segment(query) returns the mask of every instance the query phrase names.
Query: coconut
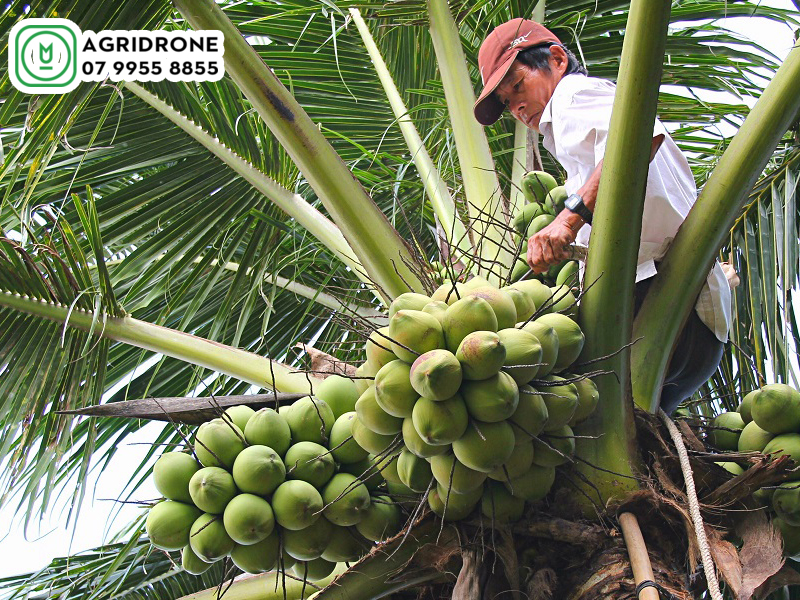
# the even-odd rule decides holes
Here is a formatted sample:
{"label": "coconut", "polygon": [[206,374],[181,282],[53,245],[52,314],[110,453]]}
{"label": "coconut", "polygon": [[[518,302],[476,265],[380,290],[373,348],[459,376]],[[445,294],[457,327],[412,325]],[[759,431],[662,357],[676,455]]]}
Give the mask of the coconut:
{"label": "coconut", "polygon": [[399,360],[395,360],[383,366],[375,376],[374,385],[375,398],[379,406],[387,413],[392,416],[405,418],[410,416],[415,402],[420,397],[410,382],[411,365]]}
{"label": "coconut", "polygon": [[737,476],[744,473],[744,470],[738,463],[730,461],[720,461],[714,463],[721,467],[733,475]]}
{"label": "coconut", "polygon": [[538,216],[531,221],[525,233],[526,239],[531,237],[552,223],[554,219],[554,215],[547,213]]}
{"label": "coconut", "polygon": [[376,370],[381,368],[384,365],[398,358],[392,350],[389,326],[377,329],[370,334],[365,345],[365,349],[367,358],[367,362],[374,366]]}
{"label": "coconut", "polygon": [[322,491],[324,506],[323,515],[331,522],[340,526],[348,526],[357,524],[362,518],[370,503],[370,497],[368,489],[355,476],[345,473],[339,473],[332,478]]}
{"label": "coconut", "polygon": [[519,400],[519,390],[513,378],[505,372],[501,372],[489,378],[479,381],[467,381],[462,385],[461,392],[468,412],[471,417],[480,421],[491,422],[497,422],[509,418],[517,408]]}
{"label": "coconut", "polygon": [[397,460],[397,471],[401,482],[414,492],[423,492],[427,490],[433,477],[430,465],[426,460],[415,455],[405,448],[400,454]]}
{"label": "coconut", "polygon": [[524,510],[525,500],[521,498],[515,497],[505,488],[503,484],[493,481],[488,481],[484,488],[481,503],[481,511],[484,516],[492,520],[492,522],[504,523],[517,521],[522,517]]}
{"label": "coconut", "polygon": [[[529,280],[519,281],[512,284],[509,287],[520,290],[531,298],[537,311],[546,304],[549,304],[551,293],[550,288],[545,285],[540,281],[536,279],[527,279]],[[522,321],[521,317],[519,320]]]}
{"label": "coconut", "polygon": [[277,566],[280,553],[280,540],[277,528],[273,529],[272,533],[263,540],[254,544],[246,546],[238,545],[231,551],[230,555],[233,562],[238,568],[247,573],[254,574],[263,573],[272,570]]}
{"label": "coconut", "polygon": [[501,465],[487,474],[488,478],[500,481],[506,481],[522,475],[528,471],[533,463],[533,457],[534,453],[532,440],[515,445],[509,458]]}
{"label": "coconut", "polygon": [[352,435],[352,425],[354,420],[357,416],[357,412],[353,411],[339,415],[332,428],[329,443],[329,448],[334,459],[339,463],[355,463],[367,458],[367,451],[360,447]]}
{"label": "coconut", "polygon": [[153,478],[156,489],[166,498],[187,503],[192,502],[189,492],[189,480],[201,467],[192,455],[181,452],[169,452],[161,455],[153,467]]}
{"label": "coconut", "polygon": [[773,454],[777,456],[787,455],[796,463],[800,463],[800,434],[794,433],[779,434],[767,443],[763,450],[763,454]]}
{"label": "coconut", "polygon": [[512,225],[520,235],[524,234],[534,219],[545,213],[544,206],[537,202],[527,204],[520,208],[516,213],[512,221]]}
{"label": "coconut", "polygon": [[339,472],[352,474],[361,481],[367,488],[371,492],[375,491],[385,480],[382,475],[375,466],[369,455],[365,459],[356,463],[342,464],[339,465]]}
{"label": "coconut", "polygon": [[515,436],[512,428],[506,421],[502,421],[489,423],[472,421],[463,436],[452,443],[454,454],[461,463],[470,468],[485,473],[490,473],[502,465],[510,458],[515,446]]}
{"label": "coconut", "polygon": [[284,549],[289,555],[297,560],[303,561],[312,560],[320,557],[324,551],[330,540],[333,530],[337,528],[325,519],[319,519],[312,525],[300,530],[287,530],[283,532],[282,540]]}
{"label": "coconut", "polygon": [[720,413],[714,420],[712,426],[721,429],[711,429],[709,435],[711,443],[717,448],[721,450],[733,451],[738,449],[738,441],[745,424],[738,412],[733,411]]}
{"label": "coconut", "polygon": [[446,452],[450,446],[446,445],[431,445],[424,441],[417,432],[413,424],[413,418],[406,418],[403,422],[402,431],[403,441],[406,448],[415,455],[421,458],[428,458]]}
{"label": "coconut", "polygon": [[561,313],[566,315],[573,316],[577,313],[577,300],[570,288],[564,285],[551,287],[552,308],[549,312],[554,313]]}
{"label": "coconut", "polygon": [[[517,288],[509,287],[505,287],[500,289],[507,294],[512,300],[514,302],[517,316],[517,321],[522,322],[527,321],[535,312],[535,306],[532,299],[526,294]],[[526,268],[528,267],[527,263],[523,259],[523,263]]]}
{"label": "coconut", "polygon": [[402,418],[390,415],[377,402],[375,390],[375,386],[370,386],[359,398],[356,404],[355,408],[359,421],[372,431],[379,434],[386,435],[399,433],[402,427]]}
{"label": "coconut", "polygon": [[207,562],[213,562],[222,558],[230,553],[234,548],[236,544],[226,531],[221,516],[205,513],[196,519],[191,527],[189,541],[192,550],[198,557]]}
{"label": "coconut", "polygon": [[393,451],[391,452],[384,452],[378,455],[370,454],[369,459],[375,468],[387,482],[402,483],[397,470],[397,461],[400,451]]}
{"label": "coconut", "polygon": [[280,485],[274,492],[271,500],[275,520],[281,527],[291,530],[298,530],[303,529],[313,524],[319,519],[323,506],[323,500],[318,490],[311,484],[302,480],[289,480]]}
{"label": "coconut", "polygon": [[284,458],[288,479],[301,480],[309,483],[318,489],[322,488],[334,475],[336,467],[336,462],[325,446],[311,442],[298,442],[289,448]]}
{"label": "coconut", "polygon": [[503,364],[504,369],[514,380],[518,386],[526,384],[532,380],[537,375],[542,362],[542,346],[537,337],[530,332],[513,328],[499,330],[498,335],[502,344],[505,348],[506,354]]}
{"label": "coconut", "polygon": [[517,321],[517,315],[516,306],[512,298],[504,291],[491,286],[482,286],[468,291],[467,297],[472,296],[483,298],[489,303],[493,310],[497,319],[498,329],[502,329],[514,326]]}
{"label": "coconut", "polygon": [[181,549],[181,565],[183,570],[193,575],[200,575],[209,569],[213,564],[204,561],[194,553],[189,545],[187,545]]}
{"label": "coconut", "polygon": [[498,331],[497,318],[490,304],[484,299],[478,296],[466,296],[450,306],[445,313],[442,323],[442,327],[446,344],[446,348],[455,354],[462,340],[469,334],[476,331]]}
{"label": "coconut", "polygon": [[[583,421],[593,413],[599,400],[599,392],[595,383],[590,378],[585,378],[572,382],[578,393],[578,405],[573,415],[568,424],[573,426]],[[567,378],[572,378],[572,376],[567,376]]]}
{"label": "coconut", "polygon": [[244,434],[246,441],[252,445],[268,446],[282,457],[291,444],[291,431],[285,417],[271,408],[261,408],[248,421]]}
{"label": "coconut", "polygon": [[553,370],[557,372],[564,370],[577,360],[583,348],[585,340],[585,336],[576,322],[566,315],[554,312],[537,318],[536,322],[542,323],[553,328],[558,339],[558,351]]}
{"label": "coconut", "polygon": [[425,443],[432,445],[448,445],[463,435],[468,423],[468,414],[463,398],[458,394],[444,401],[435,401],[425,398],[420,398],[415,404],[411,418],[416,432]]}
{"label": "coconut", "polygon": [[219,417],[205,423],[201,424],[197,431],[194,447],[197,457],[203,465],[207,467],[212,466],[230,469],[236,457],[245,447],[245,440],[243,432],[235,424],[221,420]]}
{"label": "coconut", "polygon": [[746,425],[752,421],[752,402],[760,390],[757,389],[750,392],[744,396],[740,404],[737,409]]}
{"label": "coconut", "polygon": [[303,580],[317,582],[330,576],[337,565],[322,558],[318,558],[310,561],[298,562],[291,568],[295,575]]}
{"label": "coconut", "polygon": [[223,419],[229,422],[233,422],[243,433],[249,420],[256,412],[250,407],[246,405],[238,405],[229,407],[225,410]]}
{"label": "coconut", "polygon": [[285,417],[291,431],[293,443],[304,441],[314,442],[320,444],[326,444],[328,440],[332,426],[335,420],[332,410],[324,401],[306,396],[294,402]]}
{"label": "coconut", "polygon": [[760,428],[757,423],[751,421],[746,424],[742,430],[738,440],[737,448],[739,452],[750,452],[755,451],[759,452],[763,451],[766,446],[776,435],[766,431]]}
{"label": "coconut", "polygon": [[510,480],[504,484],[510,493],[514,496],[531,503],[540,501],[547,495],[553,484],[555,479],[555,468],[551,467],[541,466],[534,464],[528,471],[521,475]]}
{"label": "coconut", "polygon": [[243,545],[250,545],[263,540],[273,532],[275,522],[272,509],[268,501],[256,495],[245,493],[238,495],[231,500],[226,507],[223,516],[223,524],[228,535],[237,543]]}
{"label": "coconut", "polygon": [[800,393],[786,384],[777,383],[763,386],[752,401],[751,415],[753,420],[763,429],[772,433],[779,434],[799,431],[800,427]]}
{"label": "coconut", "polygon": [[354,382],[358,395],[362,394],[368,387],[374,383],[374,378],[379,369],[367,361],[366,361],[357,368],[354,376]]}
{"label": "coconut", "polygon": [[343,414],[354,410],[355,403],[360,395],[355,384],[354,380],[335,374],[331,374],[322,383],[316,386],[314,395],[319,399],[323,400],[331,409],[336,419]]}
{"label": "coconut", "polygon": [[[425,353],[419,356],[412,365],[409,373],[411,385],[418,395],[437,401],[446,400],[457,393],[462,381],[462,369],[458,359],[451,352],[441,349],[437,349]],[[410,415],[400,415],[405,417]]]}
{"label": "coconut", "polygon": [[446,521],[454,521],[466,518],[473,510],[480,501],[483,489],[482,485],[464,494],[448,493],[446,489],[442,487],[437,487],[428,494],[428,502],[432,511],[441,517]]}
{"label": "coconut", "polygon": [[358,532],[366,539],[375,542],[381,541],[390,538],[400,530],[403,522],[402,512],[389,496],[382,495],[372,498],[368,507],[359,522],[355,526]]}
{"label": "coconut", "polygon": [[441,324],[442,320],[443,322],[444,315],[449,305],[443,301],[437,300],[429,303],[425,305],[421,310],[437,318]]}
{"label": "coconut", "polygon": [[375,433],[369,429],[356,417],[352,422],[351,428],[352,434],[358,445],[369,452],[376,453],[383,452],[395,439],[397,435],[384,435]]}
{"label": "coconut", "polygon": [[473,491],[477,488],[480,488],[486,478],[486,473],[477,471],[466,466],[458,460],[453,453],[448,453],[435,456],[430,459],[432,473],[438,484],[445,490],[450,490],[454,493],[463,494]]}
{"label": "coconut", "polygon": [[364,555],[369,552],[370,548],[363,537],[359,535],[356,529],[352,527],[345,527],[333,526],[329,535],[329,539],[321,556],[324,559],[331,562],[352,562],[356,561]]}
{"label": "coconut", "polygon": [[449,306],[464,297],[467,292],[463,283],[446,281],[431,296],[431,301],[440,301],[444,302]]}
{"label": "coconut", "polygon": [[579,403],[577,389],[573,383],[566,383],[562,377],[554,376],[547,376],[542,379],[535,389],[542,397],[548,409],[548,420],[545,426],[546,431],[557,429],[569,423],[577,410]]}
{"label": "coconut", "polygon": [[411,292],[407,292],[399,295],[390,304],[388,315],[390,319],[400,310],[412,310],[421,311],[425,306],[431,302],[431,298],[425,295]]}
{"label": "coconut", "polygon": [[189,484],[189,490],[192,501],[198,508],[207,513],[214,514],[222,514],[227,504],[238,492],[234,479],[231,474],[219,467],[206,467],[197,471],[192,477]]}
{"label": "coconut", "polygon": [[784,555],[795,558],[800,552],[800,526],[793,526],[789,524],[782,518],[778,517],[772,519],[772,524],[781,534],[783,541],[783,547]]}
{"label": "coconut", "polygon": [[247,447],[237,456],[232,469],[233,480],[240,491],[267,497],[286,479],[286,471],[284,463],[279,454],[272,447],[261,445],[255,445]]}
{"label": "coconut", "polygon": [[565,463],[569,461],[575,450],[575,442],[573,430],[566,425],[562,427],[543,434],[541,438],[533,438],[534,452],[534,456],[533,461],[536,465],[548,467],[554,467]]}
{"label": "coconut", "polygon": [[521,186],[526,203],[540,204],[544,202],[549,192],[558,186],[557,182],[553,176],[544,171],[536,170],[532,170],[524,174],[521,180]]}
{"label": "coconut", "polygon": [[148,512],[146,523],[146,532],[152,544],[158,548],[165,550],[178,550],[185,546],[189,543],[190,530],[194,522],[203,512],[196,507],[185,503],[169,500],[165,500],[153,506]]}
{"label": "coconut", "polygon": [[502,367],[506,358],[506,349],[499,335],[493,331],[476,331],[466,335],[460,343],[455,355],[461,365],[464,379],[471,381],[478,381],[487,379],[497,374]]}
{"label": "coconut", "polygon": [[397,357],[408,363],[413,363],[418,356],[432,350],[444,347],[444,338],[442,330],[442,325],[437,318],[425,312],[414,310],[400,310],[390,319],[389,334],[392,350]]}
{"label": "coconut", "polygon": [[547,406],[542,396],[532,387],[527,385],[519,388],[519,400],[517,408],[513,414],[509,418],[518,440],[529,441],[531,437],[538,436],[544,429],[548,420],[548,411]]}
{"label": "coconut", "polygon": [[786,523],[795,527],[800,526],[800,485],[796,482],[787,482],[780,485],[774,492],[772,498],[772,506],[778,516],[783,519]]}
{"label": "coconut", "polygon": [[537,377],[542,377],[548,374],[553,370],[558,354],[558,345],[559,341],[555,329],[548,325],[537,320],[529,322],[522,327],[523,331],[533,334],[540,343],[542,350],[542,356],[540,360],[540,365],[537,373]]}

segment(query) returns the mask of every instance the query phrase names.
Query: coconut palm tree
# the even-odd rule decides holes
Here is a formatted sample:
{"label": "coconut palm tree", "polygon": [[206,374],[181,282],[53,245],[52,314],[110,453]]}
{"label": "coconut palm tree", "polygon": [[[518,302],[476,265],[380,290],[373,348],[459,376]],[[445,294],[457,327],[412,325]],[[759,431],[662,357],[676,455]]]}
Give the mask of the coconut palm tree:
{"label": "coconut palm tree", "polygon": [[[318,379],[293,347],[307,341],[343,362],[359,362],[365,328],[378,322],[388,301],[404,291],[432,291],[427,263],[450,254],[496,283],[506,278],[515,250],[506,238],[505,216],[521,201],[515,183],[527,162],[525,133],[506,120],[483,132],[470,116],[477,49],[488,28],[534,8],[519,2],[452,4],[436,0],[382,4],[293,1],[214,4],[200,0],[146,3],[33,2],[27,15],[69,17],[85,30],[182,28],[221,29],[226,33],[226,77],[216,83],[84,84],[69,94],[31,97],[12,89],[4,67],[2,85],[3,202],[0,206],[0,382],[4,503],[14,501],[28,520],[59,505],[58,491],[71,489],[72,517],[79,512],[88,472],[112,464],[116,446],[142,424],[118,419],[77,419],[55,412],[134,398],[241,394],[255,388],[308,394]],[[668,2],[644,15],[636,3],[553,1],[537,8],[561,39],[573,46],[593,74],[620,80],[618,119],[607,157],[602,201],[586,275],[598,284],[582,300],[581,318],[588,335],[587,358],[616,354],[600,364],[621,376],[602,378],[603,407],[586,431],[578,477],[606,503],[635,490],[641,455],[635,441],[633,400],[651,410],[675,330],[690,309],[701,267],[720,252],[732,258],[745,282],[735,293],[736,321],[732,344],[704,397],[704,414],[735,406],[735,395],[759,385],[762,377],[788,381],[798,328],[791,303],[798,273],[796,181],[798,154],[793,138],[785,135],[797,111],[796,49],[734,140],[717,135],[714,125],[722,119],[738,127],[749,112],[745,104],[714,103],[658,90],[658,80],[696,90],[732,91],[742,97],[763,95],[759,69],[777,70],[777,59],[716,23],[724,16],[749,15],[796,23],[797,15],[747,2]],[[658,105],[659,118],[672,125],[705,190],[686,226],[714,232],[679,251],[635,326],[629,308],[610,299],[608,272],[628,274],[635,264],[636,237],[629,236],[640,212],[644,166],[636,161]],[[140,538],[142,521],[132,524],[114,544],[4,583],[20,592],[81,597],[175,597],[218,584],[226,574],[220,565],[198,579],[178,570]],[[368,561],[360,570],[374,576],[400,569],[421,544],[438,539],[439,530],[424,523],[390,560]],[[133,500],[161,444],[180,443],[187,428],[165,426],[120,497]],[[396,580],[380,579],[385,592],[448,578],[430,567]],[[354,596],[376,593],[375,581],[353,572],[341,577]],[[660,343],[635,352],[618,351],[640,333]],[[2,15],[3,40],[23,12],[13,4]],[[578,590],[591,569],[587,565],[571,585]],[[647,101],[631,110],[630,98],[639,92]],[[642,364],[662,365],[645,378]],[[557,166],[543,156],[545,168],[557,173]],[[607,249],[627,240],[625,251]],[[119,392],[105,391],[131,379]]]}

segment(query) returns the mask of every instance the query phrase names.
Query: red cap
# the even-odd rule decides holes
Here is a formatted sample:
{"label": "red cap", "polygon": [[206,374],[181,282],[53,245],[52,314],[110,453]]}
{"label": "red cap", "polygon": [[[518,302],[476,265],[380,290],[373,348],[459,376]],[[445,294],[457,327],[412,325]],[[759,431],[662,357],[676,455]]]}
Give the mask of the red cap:
{"label": "red cap", "polygon": [[505,76],[521,50],[549,42],[560,44],[560,40],[547,28],[536,22],[520,18],[516,18],[497,27],[488,35],[481,46],[478,56],[478,63],[484,88],[474,106],[475,117],[482,125],[489,125],[497,121],[506,107],[494,97],[493,93]]}

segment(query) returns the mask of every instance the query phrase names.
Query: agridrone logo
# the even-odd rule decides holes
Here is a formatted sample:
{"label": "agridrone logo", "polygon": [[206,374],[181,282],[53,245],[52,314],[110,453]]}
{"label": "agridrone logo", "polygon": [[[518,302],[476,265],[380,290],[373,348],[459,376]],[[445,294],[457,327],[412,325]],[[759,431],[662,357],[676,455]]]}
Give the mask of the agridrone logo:
{"label": "agridrone logo", "polygon": [[9,46],[9,75],[14,87],[23,92],[35,94],[53,94],[70,92],[83,82],[110,80],[115,81],[218,81],[224,74],[224,36],[218,30],[196,31],[120,31],[83,32],[72,20],[56,18],[29,18],[17,23],[11,30]]}

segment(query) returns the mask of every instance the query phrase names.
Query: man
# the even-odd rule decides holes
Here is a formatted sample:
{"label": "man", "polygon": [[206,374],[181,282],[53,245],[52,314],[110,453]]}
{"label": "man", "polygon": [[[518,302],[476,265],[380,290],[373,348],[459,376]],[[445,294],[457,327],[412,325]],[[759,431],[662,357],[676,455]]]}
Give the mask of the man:
{"label": "man", "polygon": [[[569,246],[574,242],[588,246],[592,217],[599,184],[615,89],[611,82],[590,77],[576,58],[551,31],[534,21],[515,19],[494,29],[480,47],[478,62],[484,87],[474,107],[475,118],[484,125],[495,123],[507,107],[513,117],[542,134],[542,143],[567,172],[565,187],[569,195],[563,210],[552,223],[528,240],[527,260],[534,273],[541,273],[569,256]],[[696,199],[697,191],[688,162],[660,122],[656,119],[651,151],[636,277],[635,310],[639,308],[661,259]],[[718,261],[708,276],[695,308],[679,338],[667,374],[661,400],[662,408],[669,414],[713,375],[721,358],[731,321],[731,297],[724,271]]]}

